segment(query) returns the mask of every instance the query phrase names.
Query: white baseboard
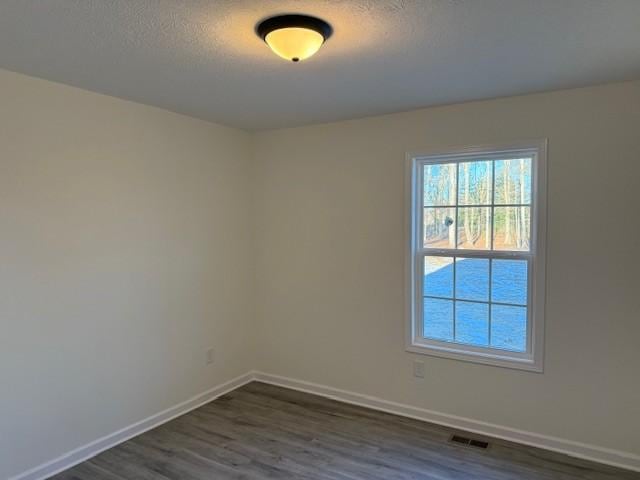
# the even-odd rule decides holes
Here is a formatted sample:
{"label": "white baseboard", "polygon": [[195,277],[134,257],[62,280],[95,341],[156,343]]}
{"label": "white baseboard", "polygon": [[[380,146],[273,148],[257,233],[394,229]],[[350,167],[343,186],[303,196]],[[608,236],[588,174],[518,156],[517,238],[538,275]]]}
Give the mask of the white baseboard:
{"label": "white baseboard", "polygon": [[156,414],[66,453],[56,458],[10,478],[7,480],[43,480],[82,462],[116,445],[178,417],[207,403],[222,395],[250,382],[254,379],[253,372],[249,372],[217,386]]}
{"label": "white baseboard", "polygon": [[385,412],[429,422],[453,428],[566,454],[570,456],[635,471],[640,471],[640,456],[635,454],[577,442],[561,438],[534,433],[463,417],[452,415],[394,402],[371,396],[309,382],[261,372],[254,372],[254,379],[261,382],[314,394],[340,401]]}
{"label": "white baseboard", "polygon": [[95,456],[104,451],[199,407],[227,393],[255,380],[270,384],[314,394],[352,404],[484,435],[557,452],[580,458],[626,469],[640,472],[640,456],[634,454],[520,430],[472,419],[415,407],[328,386],[261,372],[253,371],[242,375],[156,414],[64,454],[56,458],[10,478],[7,480],[43,480]]}

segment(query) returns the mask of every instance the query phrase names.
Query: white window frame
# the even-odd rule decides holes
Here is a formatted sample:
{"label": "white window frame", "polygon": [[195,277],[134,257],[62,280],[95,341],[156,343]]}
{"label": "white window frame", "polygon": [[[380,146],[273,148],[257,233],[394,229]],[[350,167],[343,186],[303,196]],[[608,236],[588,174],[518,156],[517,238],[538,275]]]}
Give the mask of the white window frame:
{"label": "white window frame", "polygon": [[[406,276],[407,280],[406,291],[407,318],[406,325],[406,350],[410,352],[484,364],[539,372],[543,372],[545,299],[547,185],[547,139],[496,145],[486,145],[446,149],[435,152],[408,153],[406,160],[405,231],[407,235]],[[495,160],[513,158],[523,154],[532,157],[531,222],[530,252],[493,251],[490,256],[483,250],[424,248],[422,242],[423,214],[422,201],[422,177],[419,170],[421,166],[430,163],[458,163],[468,160]],[[421,330],[423,293],[422,282],[423,259],[427,254],[489,258],[528,258],[528,283],[527,348],[525,352],[515,352],[487,347],[476,347],[465,344],[428,339],[418,334]]]}

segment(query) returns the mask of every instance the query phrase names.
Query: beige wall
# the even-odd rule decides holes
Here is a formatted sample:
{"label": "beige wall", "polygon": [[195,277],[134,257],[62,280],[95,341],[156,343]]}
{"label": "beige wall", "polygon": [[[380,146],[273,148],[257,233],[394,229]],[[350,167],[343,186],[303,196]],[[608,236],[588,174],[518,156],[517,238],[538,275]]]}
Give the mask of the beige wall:
{"label": "beige wall", "polygon": [[[447,413],[638,454],[640,422],[640,313],[638,242],[638,179],[640,175],[640,82],[473,103],[253,135],[155,109],[7,72],[0,72],[0,478],[19,473],[165,409],[253,368]],[[409,354],[404,351],[404,282],[403,181],[405,152],[548,137],[549,141],[549,215],[547,319],[545,373],[539,374]],[[426,379],[412,378],[412,360],[419,358],[426,362]],[[216,348],[216,363],[205,365],[205,349]]]}
{"label": "beige wall", "polygon": [[[250,245],[249,136],[245,133],[152,108],[6,72],[0,70],[0,479],[16,474],[165,409],[248,371],[254,365],[245,341],[250,332],[252,264],[246,254]],[[216,348],[216,363],[207,366],[205,350],[209,345]]]}
{"label": "beige wall", "polygon": [[[257,364],[264,371],[514,428],[640,454],[640,292],[637,218],[640,214],[640,82],[636,82],[450,106],[344,122],[261,133],[256,137],[257,303],[260,355]],[[404,283],[403,180],[405,152],[548,137],[549,192],[546,348],[544,375],[406,353],[404,349]],[[426,362],[426,379],[418,380],[412,377],[412,362],[419,357]]]}

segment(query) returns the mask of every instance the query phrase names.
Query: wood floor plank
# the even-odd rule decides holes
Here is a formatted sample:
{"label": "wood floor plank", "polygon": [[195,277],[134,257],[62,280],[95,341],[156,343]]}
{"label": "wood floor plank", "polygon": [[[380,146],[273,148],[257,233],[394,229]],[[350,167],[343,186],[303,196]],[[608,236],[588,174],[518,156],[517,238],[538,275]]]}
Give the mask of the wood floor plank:
{"label": "wood floor plank", "polygon": [[389,414],[259,382],[253,382],[168,423],[121,444],[52,478],[56,480],[120,480],[124,479],[195,480],[460,480],[640,480],[640,474],[597,464],[556,453],[489,438],[490,448],[483,450],[451,444],[448,440],[454,429]]}

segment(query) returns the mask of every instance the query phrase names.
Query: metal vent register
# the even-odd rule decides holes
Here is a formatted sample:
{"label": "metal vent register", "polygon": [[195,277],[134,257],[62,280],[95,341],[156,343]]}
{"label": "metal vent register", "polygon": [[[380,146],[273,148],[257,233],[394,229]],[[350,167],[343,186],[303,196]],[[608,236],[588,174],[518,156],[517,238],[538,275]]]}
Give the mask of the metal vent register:
{"label": "metal vent register", "polygon": [[470,438],[455,434],[450,437],[449,442],[452,443],[465,446],[468,446],[480,449],[486,449],[489,447],[489,443],[485,441]]}

